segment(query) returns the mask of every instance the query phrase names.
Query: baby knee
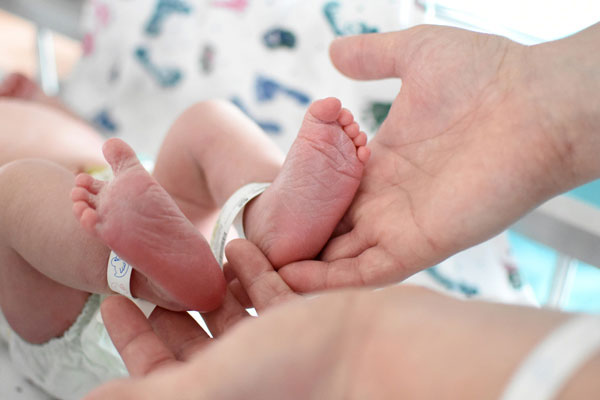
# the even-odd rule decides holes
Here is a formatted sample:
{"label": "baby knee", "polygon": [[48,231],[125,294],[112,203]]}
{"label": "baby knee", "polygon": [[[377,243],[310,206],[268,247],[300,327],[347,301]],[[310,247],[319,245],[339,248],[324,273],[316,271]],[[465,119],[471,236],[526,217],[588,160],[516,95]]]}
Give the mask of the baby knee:
{"label": "baby knee", "polygon": [[238,107],[231,103],[231,102],[219,99],[209,100],[198,102],[191,106],[182,114],[181,118],[194,125],[206,123],[208,121],[219,121],[223,119],[227,119],[231,117],[232,113],[241,113]]}
{"label": "baby knee", "polygon": [[225,100],[219,99],[212,99],[198,102],[194,104],[187,109],[185,113],[189,113],[193,115],[199,115],[212,116],[216,113],[224,112],[228,112],[234,109],[238,108],[230,102]]}
{"label": "baby knee", "polygon": [[29,171],[29,168],[36,165],[40,160],[30,159],[20,159],[18,160],[11,161],[1,166],[0,167],[0,181],[3,187],[11,182],[17,180]]}
{"label": "baby knee", "polygon": [[187,147],[191,143],[198,145],[211,143],[215,138],[220,136],[222,122],[230,119],[232,113],[241,113],[237,107],[227,101],[221,100],[208,100],[196,103],[186,109],[177,119],[167,135],[170,141],[184,143]]}
{"label": "baby knee", "polygon": [[27,158],[25,159],[20,159],[8,162],[0,167],[0,179],[4,182],[11,180],[18,180],[22,178],[33,178],[38,175],[44,175],[56,171],[61,171],[69,172],[61,166],[52,162],[46,160],[33,158]]}
{"label": "baby knee", "polygon": [[53,185],[58,180],[66,182],[69,178],[71,180],[75,178],[72,173],[59,165],[42,159],[21,159],[12,161],[0,166],[0,186],[2,189],[0,192],[0,201],[4,202],[11,198],[15,197],[16,193],[23,191],[28,191],[31,193],[38,192],[48,185]]}

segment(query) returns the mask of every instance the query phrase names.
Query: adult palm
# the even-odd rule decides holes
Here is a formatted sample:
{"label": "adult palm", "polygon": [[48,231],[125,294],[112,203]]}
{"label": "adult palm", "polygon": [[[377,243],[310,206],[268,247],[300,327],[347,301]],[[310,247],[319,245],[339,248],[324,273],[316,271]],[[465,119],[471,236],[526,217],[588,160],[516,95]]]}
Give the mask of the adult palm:
{"label": "adult palm", "polygon": [[322,253],[321,261],[308,261],[292,264],[279,270],[285,280],[297,291],[311,291],[333,287],[355,285],[377,285],[397,281],[434,264],[459,251],[493,236],[541,201],[562,190],[563,172],[551,173],[550,167],[563,157],[563,142],[547,134],[549,121],[540,108],[542,80],[549,78],[540,72],[539,49],[523,46],[501,37],[444,27],[422,26],[400,32],[356,36],[335,40],[330,49],[331,58],[336,67],[349,77],[359,79],[402,78],[402,88],[393,103],[388,116],[369,145],[372,155],[354,202],[339,227],[338,236],[331,240]]}

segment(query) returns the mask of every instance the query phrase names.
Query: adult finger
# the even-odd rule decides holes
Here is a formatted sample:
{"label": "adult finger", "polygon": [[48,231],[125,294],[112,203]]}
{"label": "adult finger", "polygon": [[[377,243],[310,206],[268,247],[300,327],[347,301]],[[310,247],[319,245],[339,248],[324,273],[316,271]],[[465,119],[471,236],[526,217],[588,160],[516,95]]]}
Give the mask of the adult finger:
{"label": "adult finger", "polygon": [[184,361],[188,360],[210,342],[210,338],[204,330],[188,312],[175,312],[157,307],[152,313],[148,319],[154,331],[164,344],[173,354],[177,360]]}
{"label": "adult finger", "polygon": [[271,306],[291,300],[300,297],[292,291],[282,279],[261,251],[253,244],[246,240],[238,239],[230,242],[226,248],[226,253],[228,261],[235,272],[241,284],[244,288],[256,310],[260,312]]}
{"label": "adult finger", "polygon": [[150,323],[136,305],[124,296],[111,296],[104,300],[101,306],[102,317],[107,330],[115,346],[122,358],[131,376],[143,376],[157,369],[176,362],[176,358],[174,354],[154,332]]}
{"label": "adult finger", "polygon": [[332,238],[328,242],[325,247],[321,252],[319,259],[326,262],[346,258],[351,258],[359,256],[367,248],[373,247],[369,240],[362,235],[360,229],[353,229],[348,232]]}
{"label": "adult finger", "polygon": [[220,308],[214,311],[202,314],[204,320],[213,337],[217,337],[223,334],[233,326],[243,319],[250,317],[246,310],[238,301],[229,288],[228,288],[223,302]]}
{"label": "adult finger", "polygon": [[246,292],[240,281],[236,278],[230,282],[229,281],[228,287],[239,303],[245,308],[250,308],[254,307],[250,298]]}
{"label": "adult finger", "polygon": [[413,31],[409,29],[404,31],[384,33],[367,34],[337,38],[331,43],[329,51],[331,60],[335,67],[341,72],[351,78],[364,80],[397,77],[401,77],[408,55],[407,48]]}
{"label": "adult finger", "polygon": [[377,286],[396,282],[408,276],[405,269],[395,263],[389,255],[377,247],[368,249],[356,257],[341,259],[329,262],[321,261],[301,261],[284,266],[278,272],[287,285],[296,292],[307,293],[335,288],[350,287]]}
{"label": "adult finger", "polygon": [[223,266],[223,273],[225,277],[226,282],[229,283],[235,279],[236,278],[235,271],[230,267],[228,262],[224,262],[226,263]]}
{"label": "adult finger", "polygon": [[240,304],[245,308],[252,308],[253,306],[250,299],[238,279],[235,272],[227,261],[223,266],[223,272],[225,276],[227,284],[229,289]]}

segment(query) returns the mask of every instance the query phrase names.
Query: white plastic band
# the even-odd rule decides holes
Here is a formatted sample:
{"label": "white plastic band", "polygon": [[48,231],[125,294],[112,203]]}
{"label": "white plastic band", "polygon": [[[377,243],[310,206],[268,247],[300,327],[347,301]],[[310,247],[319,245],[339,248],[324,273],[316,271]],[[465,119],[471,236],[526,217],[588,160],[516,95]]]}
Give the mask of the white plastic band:
{"label": "white plastic band", "polygon": [[109,288],[115,292],[125,296],[132,300],[144,314],[147,318],[156,307],[157,306],[145,300],[134,298],[131,293],[130,288],[130,281],[133,268],[132,266],[118,256],[115,252],[111,250],[107,267],[107,280]]}
{"label": "white plastic band", "polygon": [[553,399],[577,370],[600,350],[600,317],[588,315],[579,315],[570,319],[550,333],[528,356],[514,374],[500,400],[523,400],[527,399],[546,400]]}
{"label": "white plastic band", "polygon": [[236,229],[240,237],[244,238],[243,222],[242,224],[244,207],[253,199],[264,192],[269,187],[270,183],[250,183],[237,190],[225,203],[220,213],[212,233],[210,246],[213,253],[220,266],[223,265],[224,250],[226,242],[227,236],[232,226],[237,218]]}
{"label": "white plastic band", "polygon": [[130,282],[132,270],[130,265],[119,257],[112,249],[108,260],[107,273],[107,279],[109,288],[115,292],[131,298],[132,296],[130,289]]}

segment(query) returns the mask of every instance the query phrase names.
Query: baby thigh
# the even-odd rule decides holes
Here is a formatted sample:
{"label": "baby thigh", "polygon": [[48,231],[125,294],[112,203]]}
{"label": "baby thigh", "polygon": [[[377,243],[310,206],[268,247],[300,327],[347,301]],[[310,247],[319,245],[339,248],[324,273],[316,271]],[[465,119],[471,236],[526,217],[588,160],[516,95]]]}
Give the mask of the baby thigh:
{"label": "baby thigh", "polygon": [[64,166],[74,172],[81,172],[86,169],[106,165],[101,153],[101,149],[104,139],[92,127],[62,111],[39,104],[13,99],[0,98],[0,156],[0,165],[19,159],[35,157],[52,161]]}
{"label": "baby thigh", "polygon": [[186,216],[197,225],[204,218],[211,216],[217,211],[235,190],[249,182],[268,182],[273,180],[280,170],[283,159],[283,154],[258,126],[235,106],[228,102],[219,100],[199,102],[190,107],[178,117],[167,134],[159,153],[153,175],[176,201]]}
{"label": "baby thigh", "polygon": [[72,173],[60,166],[44,160],[26,159],[12,162],[0,167],[0,233],[0,305],[8,323],[25,340],[32,343],[43,343],[53,337],[59,336],[75,321],[91,292],[106,292],[106,266],[109,250],[82,230],[71,211],[70,191],[73,186],[74,177]]}

